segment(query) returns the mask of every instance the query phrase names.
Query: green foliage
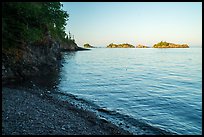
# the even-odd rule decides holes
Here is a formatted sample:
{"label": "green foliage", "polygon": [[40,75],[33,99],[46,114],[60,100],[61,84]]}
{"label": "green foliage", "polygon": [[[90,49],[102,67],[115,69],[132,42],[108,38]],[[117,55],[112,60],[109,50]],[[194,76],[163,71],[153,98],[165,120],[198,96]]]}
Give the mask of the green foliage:
{"label": "green foliage", "polygon": [[169,42],[168,44],[165,40],[165,42],[162,41],[158,43],[156,45],[155,43],[153,47],[155,48],[168,47],[169,46]]}
{"label": "green foliage", "polygon": [[4,48],[18,46],[22,45],[22,43],[32,42],[37,41],[42,39],[45,34],[45,33],[50,32],[51,35],[54,39],[59,40],[65,40],[65,28],[66,22],[68,18],[69,17],[67,13],[61,9],[62,4],[59,3],[61,2],[3,2],[2,5],[2,47]]}
{"label": "green foliage", "polygon": [[87,43],[85,44],[83,45],[85,46],[89,46],[91,45]]}
{"label": "green foliage", "polygon": [[94,48],[94,47],[87,43],[83,45],[85,46],[83,47],[88,48]]}
{"label": "green foliage", "polygon": [[165,42],[162,41],[158,43],[153,45],[153,48],[188,48],[190,47],[186,44],[177,44]]}
{"label": "green foliage", "polygon": [[133,45],[126,43],[116,45],[118,44],[115,44],[112,43],[108,45],[107,48],[135,48]]}

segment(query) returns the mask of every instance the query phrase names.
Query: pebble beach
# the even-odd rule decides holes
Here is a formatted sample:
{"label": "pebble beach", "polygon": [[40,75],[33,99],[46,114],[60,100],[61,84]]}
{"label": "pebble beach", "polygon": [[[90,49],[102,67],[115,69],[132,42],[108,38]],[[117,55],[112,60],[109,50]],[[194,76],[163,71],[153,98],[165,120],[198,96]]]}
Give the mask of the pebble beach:
{"label": "pebble beach", "polygon": [[97,118],[92,112],[81,110],[75,107],[67,102],[52,100],[52,98],[46,97],[39,94],[35,94],[25,90],[20,89],[3,87],[2,90],[2,135],[131,135],[131,133],[122,129],[111,123],[102,119]]}

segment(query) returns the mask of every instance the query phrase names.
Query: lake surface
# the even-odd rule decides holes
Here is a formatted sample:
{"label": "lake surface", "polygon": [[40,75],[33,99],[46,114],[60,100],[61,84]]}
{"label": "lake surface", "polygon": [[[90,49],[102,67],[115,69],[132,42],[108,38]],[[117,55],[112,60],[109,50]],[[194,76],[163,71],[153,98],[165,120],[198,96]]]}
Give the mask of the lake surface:
{"label": "lake surface", "polygon": [[[101,118],[109,121],[135,134],[141,135],[174,133],[181,135],[202,135],[202,48],[179,48],[175,49],[137,48],[122,49],[118,48],[95,48],[87,51],[64,52],[63,59],[59,64],[63,64],[58,71],[46,76],[32,77],[25,81],[16,83],[17,87],[21,87],[43,95],[50,95],[61,100],[66,100],[77,107],[91,111]],[[11,83],[11,87],[16,86]]]}
{"label": "lake surface", "polygon": [[70,52],[72,53],[64,53],[63,66],[61,69],[59,76],[60,78],[57,87],[60,92],[72,94],[78,97],[92,102],[97,105],[105,108],[110,111],[112,111],[129,116],[134,119],[139,119],[153,126],[178,134],[202,134],[202,48],[165,49],[155,49],[151,48],[147,49],[120,49],[100,48],[96,48],[88,51]]}

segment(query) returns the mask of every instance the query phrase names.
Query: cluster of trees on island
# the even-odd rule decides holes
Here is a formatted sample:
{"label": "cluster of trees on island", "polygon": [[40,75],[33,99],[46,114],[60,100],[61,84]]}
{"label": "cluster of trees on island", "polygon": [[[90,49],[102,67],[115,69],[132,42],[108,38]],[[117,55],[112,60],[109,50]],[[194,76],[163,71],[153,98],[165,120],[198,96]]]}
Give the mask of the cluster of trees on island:
{"label": "cluster of trees on island", "polygon": [[84,43],[84,48],[94,48],[96,47],[89,45],[91,44],[86,43],[85,45]]}
{"label": "cluster of trees on island", "polygon": [[162,41],[158,43],[153,45],[153,48],[188,48],[190,47],[186,44],[177,44],[165,42]]}
{"label": "cluster of trees on island", "polygon": [[127,43],[121,44],[114,44],[112,43],[108,45],[107,48],[136,48],[132,45]]}
{"label": "cluster of trees on island", "polygon": [[[164,41],[164,42],[162,41],[158,43],[153,45],[152,48],[188,48],[190,47],[186,44],[177,44],[171,43]],[[151,48],[149,47],[144,45],[138,44],[140,45],[134,46],[132,45],[127,43],[121,44],[114,44],[112,43],[107,46],[105,47],[108,48]],[[87,48],[97,48],[93,46],[92,46],[89,44],[84,44],[84,47]]]}

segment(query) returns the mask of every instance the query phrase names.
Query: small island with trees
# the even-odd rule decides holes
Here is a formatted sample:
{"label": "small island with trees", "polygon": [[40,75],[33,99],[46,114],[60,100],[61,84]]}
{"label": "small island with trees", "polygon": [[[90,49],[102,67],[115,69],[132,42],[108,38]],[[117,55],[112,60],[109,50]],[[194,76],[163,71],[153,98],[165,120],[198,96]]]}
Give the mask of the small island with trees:
{"label": "small island with trees", "polygon": [[[151,47],[144,45],[140,44],[136,46],[134,46],[131,44],[126,43],[122,44],[112,44],[114,43],[109,44],[106,48],[188,48],[190,47],[186,44],[177,44],[171,43],[164,41],[164,42],[162,41],[160,42],[156,44],[155,44]],[[89,47],[89,45],[86,45],[86,47]]]}
{"label": "small island with trees", "polygon": [[147,46],[139,44],[139,45],[135,47],[137,48],[150,48]]}
{"label": "small island with trees", "polygon": [[127,43],[121,44],[114,44],[112,43],[108,45],[107,48],[136,48],[132,45]]}
{"label": "small island with trees", "polygon": [[94,48],[96,47],[89,45],[91,44],[86,43],[85,45],[84,43],[84,48]]}
{"label": "small island with trees", "polygon": [[162,41],[158,43],[153,45],[153,48],[188,48],[190,47],[186,44],[179,44],[169,43],[165,41],[165,42]]}

